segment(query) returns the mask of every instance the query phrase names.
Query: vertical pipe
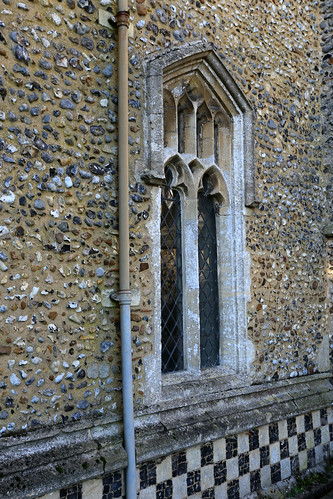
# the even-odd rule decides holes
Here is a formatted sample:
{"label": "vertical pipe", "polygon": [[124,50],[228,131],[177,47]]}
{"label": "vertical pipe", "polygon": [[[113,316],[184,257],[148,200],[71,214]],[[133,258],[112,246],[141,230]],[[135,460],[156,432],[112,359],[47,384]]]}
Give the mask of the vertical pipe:
{"label": "vertical pipe", "polygon": [[131,299],[130,295],[129,270],[129,229],[128,190],[129,186],[128,171],[128,35],[129,17],[127,0],[118,0],[118,11],[116,17],[118,29],[118,177],[119,185],[118,189],[119,223],[119,295],[121,340],[122,368],[123,415],[124,433],[124,442],[128,460],[126,472],[126,499],[136,499],[136,470],[133,403],[132,364],[131,341],[130,308]]}

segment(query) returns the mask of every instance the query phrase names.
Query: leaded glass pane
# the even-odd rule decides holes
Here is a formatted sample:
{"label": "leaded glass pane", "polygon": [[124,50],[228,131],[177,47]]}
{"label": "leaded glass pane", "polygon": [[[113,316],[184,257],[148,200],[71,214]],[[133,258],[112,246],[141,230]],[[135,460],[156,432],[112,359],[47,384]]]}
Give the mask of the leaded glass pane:
{"label": "leaded glass pane", "polygon": [[169,186],[162,188],[161,201],[161,309],[162,343],[162,372],[175,372],[183,369],[183,321],[182,298],[182,265],[181,242],[181,205],[179,192]]}
{"label": "leaded glass pane", "polygon": [[204,368],[215,366],[219,364],[219,301],[217,267],[216,219],[215,214],[214,199],[210,196],[205,196],[203,192],[199,192],[198,199],[198,242],[199,264],[199,298],[200,320],[200,341],[201,367]]}

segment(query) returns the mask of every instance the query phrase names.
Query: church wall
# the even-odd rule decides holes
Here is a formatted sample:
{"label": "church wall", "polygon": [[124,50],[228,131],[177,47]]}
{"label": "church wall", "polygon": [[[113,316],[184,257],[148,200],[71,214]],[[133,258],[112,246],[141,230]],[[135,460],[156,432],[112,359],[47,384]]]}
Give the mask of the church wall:
{"label": "church wall", "polygon": [[[119,310],[111,295],[118,290],[117,144],[117,32],[113,17],[117,8],[115,0],[26,1],[2,0],[0,30],[0,435],[8,466],[2,478],[2,493],[39,494],[121,472],[127,463],[122,443]],[[160,405],[159,388],[149,377],[151,359],[159,363],[155,332],[156,289],[151,285],[159,257],[154,249],[159,222],[156,213],[156,187],[148,184],[142,176],[147,167],[147,107],[145,60],[178,47],[186,56],[186,46],[199,45],[212,47],[254,110],[253,137],[257,204],[245,209],[246,228],[248,377],[242,394],[237,392],[237,408],[250,386],[261,387],[266,396],[276,385],[278,410],[270,420],[268,408],[249,428],[268,428],[268,424],[286,425],[286,419],[316,412],[315,418],[330,405],[331,393],[328,387],[332,297],[331,270],[331,189],[330,52],[331,2],[263,1],[176,1],[169,5],[157,0],[130,0],[129,45],[130,264],[132,296],[133,371],[139,466],[180,452],[201,454],[201,443],[192,438],[173,449],[166,437],[147,449],[142,442],[153,440],[163,407],[171,432],[176,432],[175,414],[178,410],[185,425],[192,427],[179,399]],[[226,422],[212,435],[206,424],[199,436],[208,446],[231,435],[243,435],[245,416],[237,423],[230,408],[223,409],[233,422],[229,428]],[[302,378],[309,394],[320,393],[314,408],[304,396],[301,404],[284,405],[284,387],[291,387],[293,401],[297,399],[295,385]],[[28,476],[39,467],[52,476],[48,490],[38,477],[28,492],[15,479],[24,466]],[[254,394],[249,404],[254,412],[260,409],[260,395]],[[324,451],[316,454],[317,462],[328,453],[329,437]],[[241,388],[227,381],[224,391]],[[194,404],[204,404],[198,391]],[[65,471],[61,458],[71,465]]]}

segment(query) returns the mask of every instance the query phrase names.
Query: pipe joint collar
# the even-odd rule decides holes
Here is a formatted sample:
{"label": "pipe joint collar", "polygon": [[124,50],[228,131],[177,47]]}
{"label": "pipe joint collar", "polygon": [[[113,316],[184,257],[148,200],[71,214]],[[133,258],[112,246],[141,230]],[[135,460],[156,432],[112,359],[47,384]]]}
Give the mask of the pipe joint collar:
{"label": "pipe joint collar", "polygon": [[115,17],[116,19],[117,25],[118,27],[123,26],[129,27],[129,12],[127,11],[118,11]]}
{"label": "pipe joint collar", "polygon": [[131,305],[131,291],[129,290],[122,290],[117,293],[113,293],[111,296],[112,299],[116,301],[121,305]]}

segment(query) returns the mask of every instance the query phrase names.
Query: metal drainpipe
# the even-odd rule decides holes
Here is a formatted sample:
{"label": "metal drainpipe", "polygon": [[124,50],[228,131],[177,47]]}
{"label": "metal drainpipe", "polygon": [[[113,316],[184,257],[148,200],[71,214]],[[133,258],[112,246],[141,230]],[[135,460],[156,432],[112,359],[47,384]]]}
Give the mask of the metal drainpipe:
{"label": "metal drainpipe", "polygon": [[128,172],[128,38],[129,16],[127,0],[119,0],[116,18],[118,29],[118,177],[119,185],[118,189],[119,223],[119,288],[118,299],[120,307],[120,318],[122,365],[123,418],[124,430],[124,442],[128,460],[126,472],[126,499],[136,499],[136,469],[133,404],[132,363],[131,338],[130,309],[131,298],[129,278],[129,211],[128,206],[129,198],[128,191],[129,187]]}

